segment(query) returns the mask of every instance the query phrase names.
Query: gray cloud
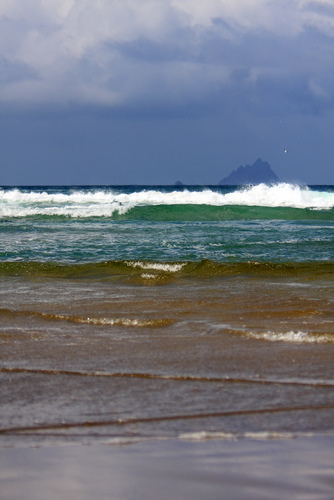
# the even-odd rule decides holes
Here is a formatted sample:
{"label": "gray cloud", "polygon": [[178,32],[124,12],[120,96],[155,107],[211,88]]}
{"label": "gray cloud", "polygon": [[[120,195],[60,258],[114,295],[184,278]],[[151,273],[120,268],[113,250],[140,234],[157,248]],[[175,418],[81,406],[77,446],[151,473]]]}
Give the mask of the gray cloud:
{"label": "gray cloud", "polygon": [[217,108],[230,100],[230,95],[240,94],[249,106],[268,107],[270,91],[275,101],[278,97],[305,111],[332,105],[332,91],[333,72],[330,63],[333,59],[334,13],[331,3],[324,0],[306,1],[273,2],[266,0],[241,0],[232,4],[226,0],[201,2],[197,0],[128,0],[123,2],[105,1],[97,2],[77,0],[30,0],[22,6],[22,2],[11,0],[0,7],[1,58],[0,63],[2,77],[0,85],[2,104],[11,105],[99,105],[117,109],[142,106],[185,106],[189,104],[201,106],[215,99]]}

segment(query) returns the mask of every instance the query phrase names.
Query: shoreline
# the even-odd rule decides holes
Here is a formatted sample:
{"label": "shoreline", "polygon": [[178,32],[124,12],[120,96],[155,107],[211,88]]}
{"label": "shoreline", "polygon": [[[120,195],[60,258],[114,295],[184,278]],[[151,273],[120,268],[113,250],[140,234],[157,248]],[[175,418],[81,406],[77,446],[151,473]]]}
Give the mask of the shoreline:
{"label": "shoreline", "polygon": [[231,500],[237,499],[256,500],[289,498],[315,500],[329,500],[333,498],[334,484],[334,435],[321,434],[268,438],[261,432],[256,438],[247,436],[235,439],[192,439],[190,434],[187,439],[148,440],[125,444],[116,444],[111,440],[96,444],[43,444],[39,447],[12,446],[0,448],[0,497],[7,500],[55,500],[61,498],[70,498],[74,500],[89,500],[93,498],[119,500],[162,500],[171,498],[199,500],[205,498]]}

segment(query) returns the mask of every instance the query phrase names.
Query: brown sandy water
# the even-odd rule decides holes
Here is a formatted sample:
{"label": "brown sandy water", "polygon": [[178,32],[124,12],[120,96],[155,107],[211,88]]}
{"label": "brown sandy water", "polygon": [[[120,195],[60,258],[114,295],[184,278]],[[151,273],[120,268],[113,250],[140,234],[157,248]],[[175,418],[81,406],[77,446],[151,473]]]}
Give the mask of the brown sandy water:
{"label": "brown sandy water", "polygon": [[242,436],[248,433],[331,433],[334,428],[334,347],[332,282],[330,277],[249,276],[184,277],[173,279],[146,271],[136,277],[83,278],[4,276],[1,281],[0,372],[1,387],[0,443],[16,445],[76,441],[93,442],[107,438],[173,438],[186,434],[206,433],[219,436],[228,435]]}
{"label": "brown sandy water", "polygon": [[302,274],[236,273],[228,275],[176,276],[152,268],[130,275],[49,276],[42,273],[2,276],[0,291],[0,498],[6,500],[107,499],[118,500],[170,498],[185,499],[279,499],[332,500],[334,489],[334,368],[333,282],[331,273]]}

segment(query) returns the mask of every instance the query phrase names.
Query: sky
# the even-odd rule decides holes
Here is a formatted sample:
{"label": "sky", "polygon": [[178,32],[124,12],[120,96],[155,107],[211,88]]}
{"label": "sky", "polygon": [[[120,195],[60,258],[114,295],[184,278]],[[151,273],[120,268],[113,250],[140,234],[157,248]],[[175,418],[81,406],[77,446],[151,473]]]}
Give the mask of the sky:
{"label": "sky", "polygon": [[252,164],[259,157],[268,162],[281,181],[305,184],[334,184],[334,0],[153,0],[4,0],[0,0],[0,185],[137,184],[215,184],[241,165]]}

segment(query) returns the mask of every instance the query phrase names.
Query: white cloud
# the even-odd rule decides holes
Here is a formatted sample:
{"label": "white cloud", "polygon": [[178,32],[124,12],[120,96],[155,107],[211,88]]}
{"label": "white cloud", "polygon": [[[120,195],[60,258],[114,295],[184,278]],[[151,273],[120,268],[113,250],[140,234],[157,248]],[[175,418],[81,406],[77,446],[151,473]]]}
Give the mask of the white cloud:
{"label": "white cloud", "polygon": [[[0,0],[0,69],[3,75],[0,83],[1,101],[8,103],[63,103],[70,102],[111,105],[141,100],[159,99],[177,103],[185,97],[199,99],[217,91],[226,84],[235,69],[244,65],[249,71],[249,78],[253,84],[259,79],[255,75],[280,73],[279,63],[273,59],[267,41],[270,36],[276,37],[277,42],[298,36],[309,27],[315,28],[327,36],[334,37],[334,12],[332,0],[282,0],[278,2],[270,0],[139,0],[26,0]],[[264,45],[261,64],[247,45],[251,37],[262,37]],[[320,96],[327,92],[322,86],[320,73],[316,78],[309,77],[313,94]],[[243,45],[248,57],[247,63],[241,63],[232,54],[240,55]],[[143,40],[147,41],[146,49],[138,56],[138,48]],[[157,48],[155,57],[146,51],[148,46]],[[287,66],[294,72],[293,64],[287,62]],[[298,59],[296,69],[302,65]],[[317,71],[322,70],[317,61]],[[286,61],[291,57],[287,52]]]}

